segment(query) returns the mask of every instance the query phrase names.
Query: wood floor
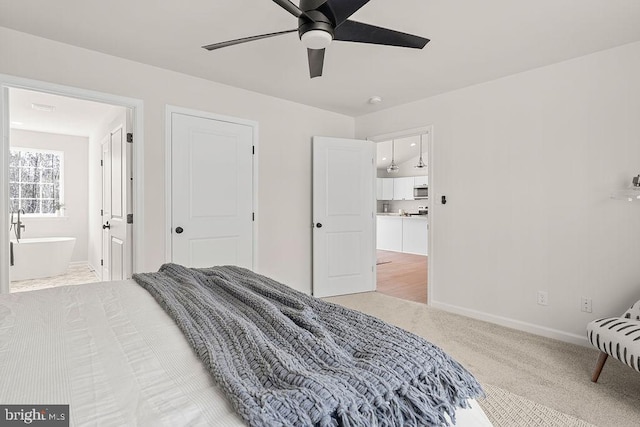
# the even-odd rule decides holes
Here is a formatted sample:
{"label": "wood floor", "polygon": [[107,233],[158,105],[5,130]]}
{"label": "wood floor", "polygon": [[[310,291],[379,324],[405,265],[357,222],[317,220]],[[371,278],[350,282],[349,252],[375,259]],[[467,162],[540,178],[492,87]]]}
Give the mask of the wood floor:
{"label": "wood floor", "polygon": [[396,252],[377,250],[377,292],[403,299],[423,303],[427,303],[427,256],[416,255]]}

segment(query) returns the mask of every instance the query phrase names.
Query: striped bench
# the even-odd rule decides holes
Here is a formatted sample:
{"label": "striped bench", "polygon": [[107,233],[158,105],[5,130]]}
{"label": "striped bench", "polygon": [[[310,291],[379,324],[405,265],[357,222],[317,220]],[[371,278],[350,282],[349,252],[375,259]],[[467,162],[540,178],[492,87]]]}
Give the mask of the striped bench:
{"label": "striped bench", "polygon": [[596,382],[609,355],[626,364],[637,371],[640,371],[640,301],[638,301],[620,317],[614,317],[598,319],[591,322],[587,325],[587,332],[588,338],[592,345],[599,349],[601,353],[597,362],[596,367],[592,376],[592,381]]}

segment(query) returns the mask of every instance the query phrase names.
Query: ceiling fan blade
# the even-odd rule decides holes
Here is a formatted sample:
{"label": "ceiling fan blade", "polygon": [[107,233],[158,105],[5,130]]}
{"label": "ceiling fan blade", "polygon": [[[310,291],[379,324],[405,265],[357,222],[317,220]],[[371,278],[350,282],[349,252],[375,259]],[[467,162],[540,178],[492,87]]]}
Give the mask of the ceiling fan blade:
{"label": "ceiling fan blade", "polygon": [[300,7],[305,9],[303,10],[308,11],[309,11],[317,9],[324,4],[329,0],[301,0],[300,3]]}
{"label": "ceiling fan blade", "polygon": [[335,25],[338,26],[344,22],[352,15],[371,0],[327,0],[326,4],[331,10],[336,20]]}
{"label": "ceiling fan blade", "polygon": [[322,76],[323,66],[325,53],[325,49],[308,49],[308,56],[310,75],[311,78]]}
{"label": "ceiling fan blade", "polygon": [[238,39],[207,45],[202,47],[210,51],[230,46],[248,42],[261,39],[267,38],[298,31],[298,29],[293,29],[279,32],[260,35],[254,36]]}
{"label": "ceiling fan blade", "polygon": [[334,30],[334,40],[374,44],[421,49],[431,40],[425,38],[384,28],[362,23],[355,21],[347,20]]}
{"label": "ceiling fan blade", "polygon": [[277,4],[297,18],[304,17],[310,20],[316,22],[312,19],[303,11],[297,6],[289,0],[272,0]]}

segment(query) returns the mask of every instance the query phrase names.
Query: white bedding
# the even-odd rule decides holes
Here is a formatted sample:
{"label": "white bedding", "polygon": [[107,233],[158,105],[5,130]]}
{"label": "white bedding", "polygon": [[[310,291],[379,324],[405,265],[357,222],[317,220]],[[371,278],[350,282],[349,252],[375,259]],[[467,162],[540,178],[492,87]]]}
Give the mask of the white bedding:
{"label": "white bedding", "polygon": [[[137,426],[244,426],[242,421],[209,376],[174,322],[145,290],[132,281],[98,283],[0,295],[0,404],[69,404],[71,425]],[[471,409],[457,411],[457,426],[491,426],[490,422],[474,400]]]}

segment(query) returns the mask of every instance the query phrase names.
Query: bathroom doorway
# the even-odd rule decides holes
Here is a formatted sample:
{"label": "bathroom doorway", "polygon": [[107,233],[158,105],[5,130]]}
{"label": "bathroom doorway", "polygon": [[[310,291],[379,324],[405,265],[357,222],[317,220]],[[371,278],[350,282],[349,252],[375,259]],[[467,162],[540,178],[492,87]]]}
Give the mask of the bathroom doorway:
{"label": "bathroom doorway", "polygon": [[[133,108],[19,87],[8,87],[4,93],[8,95],[9,139],[7,170],[9,193],[6,198],[9,208],[9,292],[16,292],[99,281],[120,280],[131,276],[134,255],[130,249],[133,243],[132,146],[126,141],[132,133]],[[124,233],[117,234],[120,250],[117,254],[111,254],[112,246],[102,241],[110,236],[109,229],[117,220],[124,224]],[[105,274],[104,264],[111,259],[121,259],[120,268],[115,268]],[[118,200],[103,197],[103,188],[117,187]],[[111,151],[108,161],[103,158],[103,148],[106,140]],[[110,169],[108,186],[103,182],[105,166]],[[108,222],[103,218],[106,211],[109,215]]]}

